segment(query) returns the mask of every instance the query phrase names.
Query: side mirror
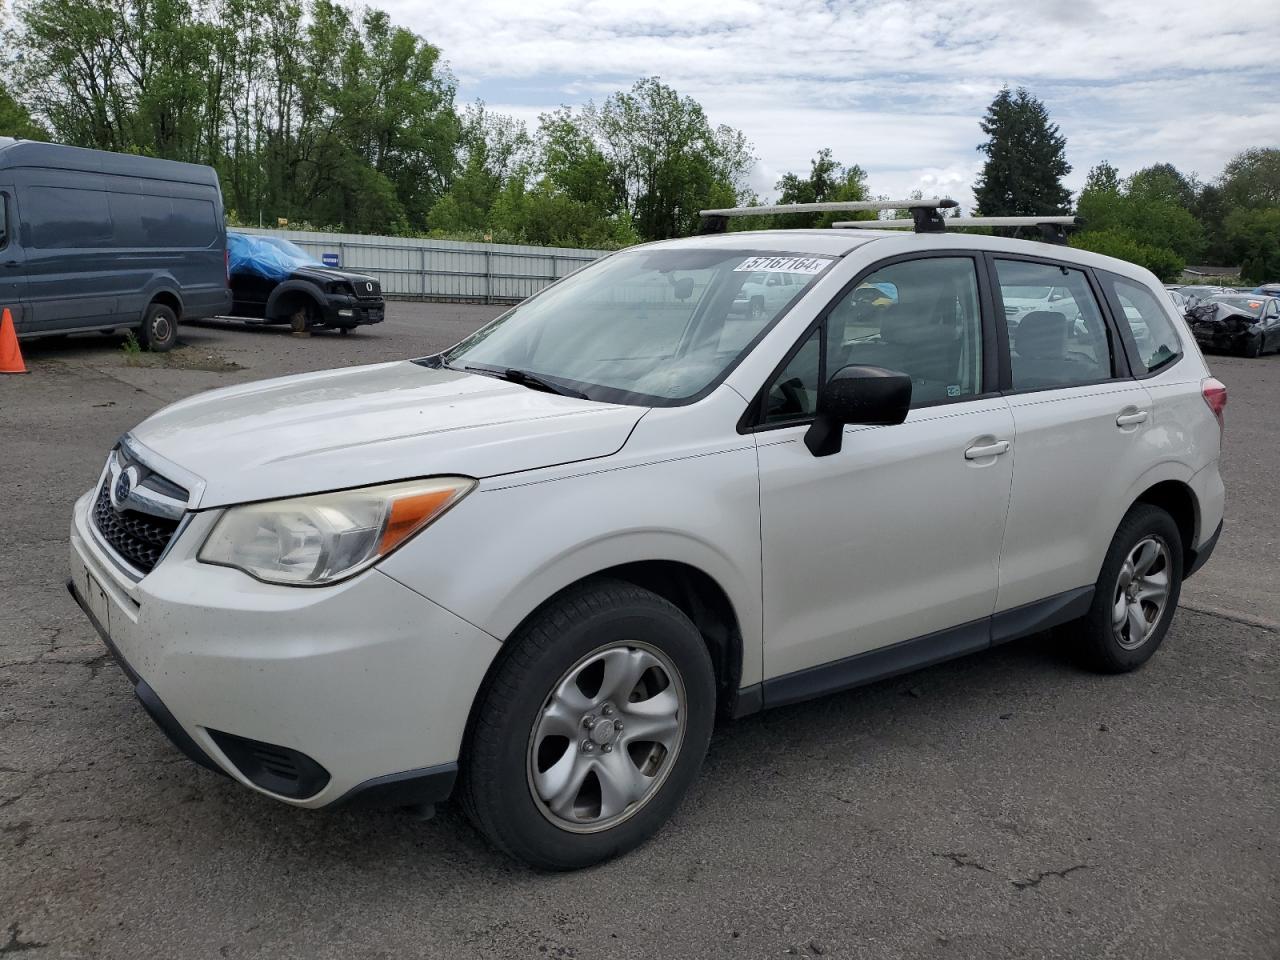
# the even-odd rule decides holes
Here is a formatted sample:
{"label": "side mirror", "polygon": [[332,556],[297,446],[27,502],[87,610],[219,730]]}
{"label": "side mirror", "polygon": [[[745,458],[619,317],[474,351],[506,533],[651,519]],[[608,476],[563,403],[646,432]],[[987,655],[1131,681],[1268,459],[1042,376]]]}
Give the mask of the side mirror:
{"label": "side mirror", "polygon": [[804,436],[805,444],[815,457],[829,456],[841,450],[843,428],[846,424],[895,425],[904,421],[910,409],[912,386],[911,378],[906,374],[877,366],[849,365],[837,371],[819,391],[816,418]]}

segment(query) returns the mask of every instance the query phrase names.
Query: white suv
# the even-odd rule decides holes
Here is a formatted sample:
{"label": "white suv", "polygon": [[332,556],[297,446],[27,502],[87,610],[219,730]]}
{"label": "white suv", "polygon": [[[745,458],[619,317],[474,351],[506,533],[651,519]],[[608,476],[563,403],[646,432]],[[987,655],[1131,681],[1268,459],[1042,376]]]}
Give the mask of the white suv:
{"label": "white suv", "polygon": [[[731,233],[641,246],[614,254],[547,289],[438,356],[289,377],[213,391],[164,408],[120,440],[96,484],[74,505],[70,588],[123,665],[149,712],[191,758],[252,788],[302,808],[360,801],[412,805],[458,796],[476,824],[501,849],[543,868],[577,868],[633,848],[669,818],[701,766],[715,721],[856,686],[1061,625],[1084,658],[1102,671],[1133,670],[1155,652],[1173,619],[1181,582],[1207,560],[1221,528],[1220,429],[1225,396],[1155,276],[1126,262],[1038,242],[948,234],[806,230]],[[733,310],[742,285],[761,273],[786,275],[794,295],[763,319]],[[1051,285],[1079,314],[1031,310],[1010,331],[1002,291]],[[1125,306],[1146,326],[1140,347]]]}

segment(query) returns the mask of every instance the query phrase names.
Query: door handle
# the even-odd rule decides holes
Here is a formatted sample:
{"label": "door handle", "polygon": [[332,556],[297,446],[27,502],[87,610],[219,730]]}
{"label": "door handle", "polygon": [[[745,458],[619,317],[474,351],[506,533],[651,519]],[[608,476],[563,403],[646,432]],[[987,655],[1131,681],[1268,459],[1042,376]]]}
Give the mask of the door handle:
{"label": "door handle", "polygon": [[971,446],[965,450],[964,457],[969,460],[975,460],[1002,455],[1010,449],[1011,443],[1005,439],[988,444]]}
{"label": "door handle", "polygon": [[1148,412],[1144,410],[1138,410],[1133,412],[1123,413],[1117,416],[1116,421],[1117,426],[1121,427],[1139,424],[1148,420]]}

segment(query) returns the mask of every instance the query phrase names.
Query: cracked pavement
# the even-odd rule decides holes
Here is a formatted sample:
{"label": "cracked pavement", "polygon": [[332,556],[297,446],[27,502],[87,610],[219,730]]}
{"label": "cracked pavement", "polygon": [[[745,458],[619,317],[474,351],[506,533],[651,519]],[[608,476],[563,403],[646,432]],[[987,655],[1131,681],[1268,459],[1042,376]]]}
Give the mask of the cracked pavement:
{"label": "cracked pavement", "polygon": [[1060,641],[1035,638],[845,694],[778,710],[720,728],[701,778],[671,824],[656,839],[623,860],[574,875],[537,875],[491,852],[451,805],[427,823],[397,812],[308,812],[286,808],[190,764],[156,730],[64,588],[69,504],[93,481],[114,438],[159,406],[199,390],[288,372],[419,355],[449,344],[501,309],[482,306],[394,303],[385,324],[346,338],[324,334],[305,340],[221,322],[182,328],[187,356],[175,367],[129,367],[117,339],[95,336],[24,346],[31,376],[0,378],[0,460],[6,536],[0,543],[0,952],[32,958],[779,957],[955,958],[1050,957],[1280,957],[1280,503],[1279,358],[1209,360],[1231,391],[1224,463],[1229,499],[1226,530],[1212,563],[1191,582],[1165,647],[1146,668],[1130,676],[1100,677],[1077,670]]}

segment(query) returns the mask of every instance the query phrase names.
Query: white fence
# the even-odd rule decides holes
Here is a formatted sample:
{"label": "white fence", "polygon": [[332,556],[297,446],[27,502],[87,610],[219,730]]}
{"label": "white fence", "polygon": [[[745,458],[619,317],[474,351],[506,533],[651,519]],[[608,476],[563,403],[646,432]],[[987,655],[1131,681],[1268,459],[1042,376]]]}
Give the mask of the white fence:
{"label": "white fence", "polygon": [[609,251],[498,244],[301,231],[236,228],[239,232],[280,237],[292,241],[323,262],[377,278],[385,296],[402,299],[449,300],[494,302],[522,300],[556,280],[591,262]]}

